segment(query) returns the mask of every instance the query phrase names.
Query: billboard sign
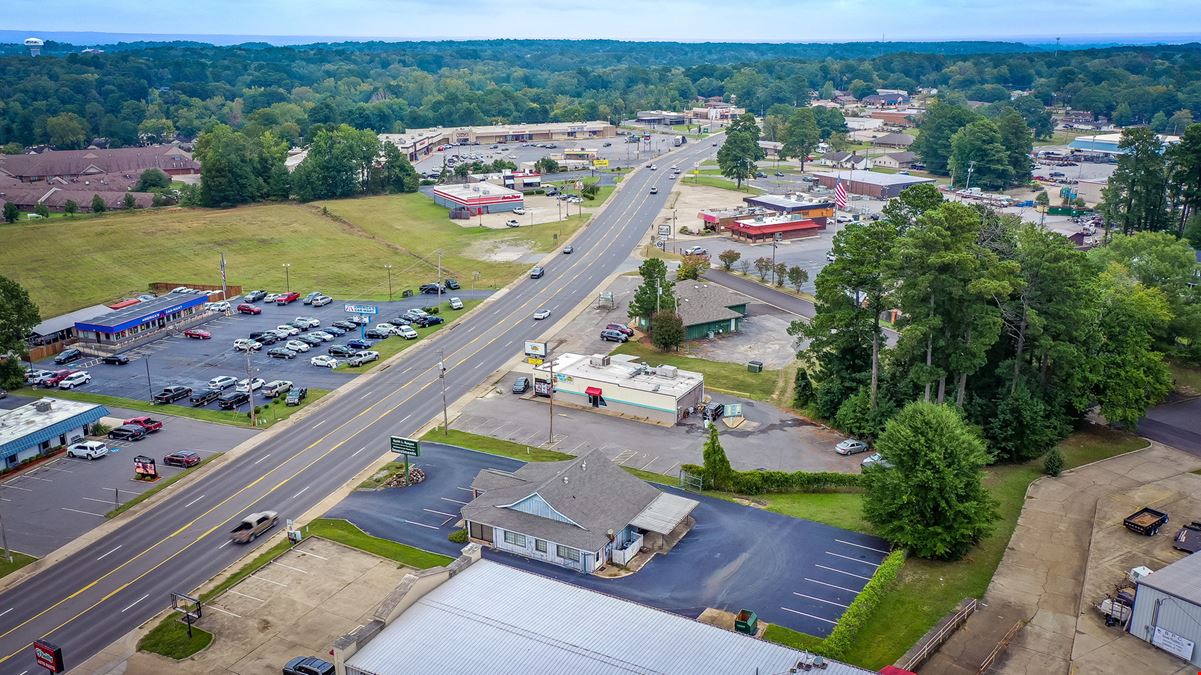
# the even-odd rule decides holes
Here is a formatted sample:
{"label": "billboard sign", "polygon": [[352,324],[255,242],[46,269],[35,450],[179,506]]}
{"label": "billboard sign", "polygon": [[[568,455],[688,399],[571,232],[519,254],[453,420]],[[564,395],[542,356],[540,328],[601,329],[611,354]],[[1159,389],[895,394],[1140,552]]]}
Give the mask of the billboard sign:
{"label": "billboard sign", "polygon": [[377,315],[378,313],[378,306],[347,304],[343,306],[346,313],[356,314]]}
{"label": "billboard sign", "polygon": [[33,643],[35,660],[38,665],[46,669],[51,673],[60,673],[64,671],[62,652],[60,647],[45,640],[38,640]]}
{"label": "billboard sign", "polygon": [[547,346],[545,342],[529,341],[525,341],[524,353],[528,356],[540,357],[545,358],[547,354]]}
{"label": "billboard sign", "polygon": [[390,441],[390,448],[392,452],[403,455],[416,457],[420,455],[420,443],[418,440],[399,436],[391,436]]}

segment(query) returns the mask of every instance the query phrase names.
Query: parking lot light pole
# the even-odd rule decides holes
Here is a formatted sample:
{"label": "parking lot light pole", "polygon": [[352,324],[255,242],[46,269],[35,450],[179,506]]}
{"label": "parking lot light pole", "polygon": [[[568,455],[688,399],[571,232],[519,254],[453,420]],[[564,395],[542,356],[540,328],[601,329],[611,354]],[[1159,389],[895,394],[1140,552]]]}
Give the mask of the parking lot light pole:
{"label": "parking lot light pole", "polygon": [[3,522],[2,515],[0,515],[0,545],[2,545],[5,551],[6,559],[8,563],[12,563],[13,559],[12,552],[7,543],[6,531]]}
{"label": "parking lot light pole", "polygon": [[553,420],[554,416],[553,405],[554,381],[552,349],[548,348],[546,357],[549,370],[549,379],[548,400],[549,404],[548,433],[548,447],[553,444]]}
{"label": "parking lot light pole", "polygon": [[448,435],[448,417],[446,393],[446,370],[443,351],[439,349],[439,378],[441,382],[441,389],[443,413],[443,430],[444,436]]}
{"label": "parking lot light pole", "polygon": [[154,392],[151,379],[150,368],[150,358],[148,355],[145,359],[147,381],[149,394],[150,396],[149,400],[153,405],[154,399]]}
{"label": "parking lot light pole", "polygon": [[393,266],[389,264],[383,265],[387,271],[388,279],[389,298],[389,302],[392,302],[393,298],[392,278],[391,271]]}
{"label": "parking lot light pole", "polygon": [[250,354],[252,350],[248,348],[245,353],[246,355],[246,377],[249,400],[251,424],[252,428],[257,428],[257,417],[255,408],[254,391],[251,369]]}
{"label": "parking lot light pole", "polygon": [[290,264],[286,263],[282,265],[285,271],[286,283],[286,292],[290,292]]}

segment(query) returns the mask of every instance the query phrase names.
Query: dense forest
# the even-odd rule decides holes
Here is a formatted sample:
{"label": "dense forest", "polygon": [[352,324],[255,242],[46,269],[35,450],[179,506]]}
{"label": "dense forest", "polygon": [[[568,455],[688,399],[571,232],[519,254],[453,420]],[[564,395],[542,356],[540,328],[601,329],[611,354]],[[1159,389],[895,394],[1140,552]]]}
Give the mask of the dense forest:
{"label": "dense forest", "polygon": [[1201,110],[1201,45],[1137,47],[1051,52],[1005,43],[863,43],[844,45],[631,43],[608,41],[496,41],[351,43],[282,47],[255,44],[224,48],[190,43],[122,45],[100,54],[67,53],[58,43],[49,43],[42,58],[16,54],[0,57],[0,143],[10,152],[21,146],[47,144],[60,149],[84,147],[95,138],[107,138],[112,145],[151,143],[171,138],[191,139],[220,122],[255,137],[266,131],[291,144],[307,142],[314,129],[343,124],[362,130],[392,132],[412,127],[513,122],[628,118],[641,109],[678,109],[700,96],[722,96],[761,115],[775,104],[804,105],[813,92],[847,91],[860,97],[879,88],[951,90],[969,101],[1007,101],[1012,90],[1028,91],[1043,104],[1061,104],[1134,123],[1170,118],[1183,110]]}

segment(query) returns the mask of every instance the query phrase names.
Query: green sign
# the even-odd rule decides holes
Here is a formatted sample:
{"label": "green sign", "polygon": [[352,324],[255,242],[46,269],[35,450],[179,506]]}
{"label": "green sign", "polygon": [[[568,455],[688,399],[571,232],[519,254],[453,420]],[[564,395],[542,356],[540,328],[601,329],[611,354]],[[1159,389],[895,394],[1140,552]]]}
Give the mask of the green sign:
{"label": "green sign", "polygon": [[396,436],[390,437],[390,447],[392,452],[403,455],[416,457],[420,455],[420,442],[414,439]]}

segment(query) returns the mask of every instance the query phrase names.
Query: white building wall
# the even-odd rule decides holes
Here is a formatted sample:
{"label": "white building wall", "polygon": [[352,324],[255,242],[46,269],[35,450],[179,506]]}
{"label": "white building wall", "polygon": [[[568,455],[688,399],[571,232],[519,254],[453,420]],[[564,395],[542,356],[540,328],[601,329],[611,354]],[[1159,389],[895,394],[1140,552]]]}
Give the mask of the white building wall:
{"label": "white building wall", "polygon": [[[1135,604],[1128,630],[1132,635],[1151,643],[1157,626],[1196,644],[1201,644],[1201,606],[1180,599],[1153,588],[1140,585],[1137,592]],[[1201,669],[1201,649],[1195,645],[1189,662]]]}
{"label": "white building wall", "polygon": [[[589,572],[595,570],[603,560],[603,556],[596,552],[580,551],[580,560],[576,561],[559,557],[557,553],[558,543],[544,539],[546,552],[537,551],[537,537],[516,532],[512,534],[524,537],[524,545],[507,542],[505,536],[506,530],[494,526],[494,548],[568,568]],[[585,561],[589,564],[589,568],[584,569]]]}

